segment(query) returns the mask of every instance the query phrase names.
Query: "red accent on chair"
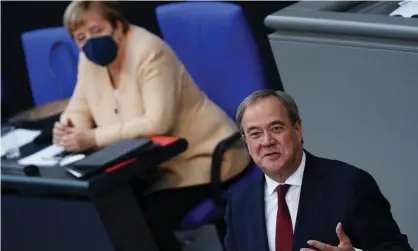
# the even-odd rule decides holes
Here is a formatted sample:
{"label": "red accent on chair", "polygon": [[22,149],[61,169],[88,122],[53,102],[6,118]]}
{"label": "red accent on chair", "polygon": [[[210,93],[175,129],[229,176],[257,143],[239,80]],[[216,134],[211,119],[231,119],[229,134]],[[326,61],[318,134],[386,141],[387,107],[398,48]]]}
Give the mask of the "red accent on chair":
{"label": "red accent on chair", "polygon": [[127,165],[135,161],[136,159],[137,158],[132,158],[127,160],[112,166],[106,169],[105,172],[108,173],[113,171],[117,169]]}
{"label": "red accent on chair", "polygon": [[167,136],[152,136],[148,138],[154,142],[154,143],[159,144],[164,147],[165,146],[169,145],[179,140],[177,137]]}

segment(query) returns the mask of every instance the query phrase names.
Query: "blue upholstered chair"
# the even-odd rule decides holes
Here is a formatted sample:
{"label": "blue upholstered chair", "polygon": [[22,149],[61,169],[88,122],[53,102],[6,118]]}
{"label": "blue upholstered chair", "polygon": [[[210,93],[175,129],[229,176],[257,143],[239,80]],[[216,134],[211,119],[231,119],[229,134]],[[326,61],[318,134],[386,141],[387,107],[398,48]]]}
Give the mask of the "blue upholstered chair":
{"label": "blue upholstered chair", "polygon": [[[268,88],[263,71],[258,49],[242,11],[241,7],[235,4],[218,2],[185,2],[181,3],[173,3],[160,6],[156,9],[157,19],[164,39],[176,53],[201,89],[235,121],[235,114],[240,103],[243,99],[255,90]],[[219,177],[222,154],[232,142],[239,139],[241,135],[237,133],[219,144],[215,150],[212,168],[212,176],[213,198],[206,200],[191,211],[184,219],[182,225],[183,230],[197,228],[206,224],[223,221],[225,201],[229,194],[233,192],[235,187],[260,170],[253,164],[237,182],[227,189],[221,190]]]}
{"label": "blue upholstered chair", "polygon": [[37,106],[57,100],[71,97],[73,90],[75,86],[77,77],[78,49],[67,31],[64,27],[50,27],[26,32],[21,35],[21,39],[24,51],[32,95]]}

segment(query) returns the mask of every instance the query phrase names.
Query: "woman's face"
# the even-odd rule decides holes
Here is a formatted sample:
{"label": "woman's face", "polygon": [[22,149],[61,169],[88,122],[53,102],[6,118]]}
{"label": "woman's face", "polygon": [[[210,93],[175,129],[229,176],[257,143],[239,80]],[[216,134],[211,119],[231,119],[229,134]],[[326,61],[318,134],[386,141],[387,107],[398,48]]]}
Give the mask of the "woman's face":
{"label": "woman's face", "polygon": [[84,19],[82,24],[73,32],[73,36],[75,41],[79,48],[81,48],[84,46],[88,39],[107,35],[111,35],[117,44],[119,44],[122,33],[121,24],[122,23],[118,22],[118,26],[115,30],[109,21],[103,19],[95,10],[89,10],[84,13]]}

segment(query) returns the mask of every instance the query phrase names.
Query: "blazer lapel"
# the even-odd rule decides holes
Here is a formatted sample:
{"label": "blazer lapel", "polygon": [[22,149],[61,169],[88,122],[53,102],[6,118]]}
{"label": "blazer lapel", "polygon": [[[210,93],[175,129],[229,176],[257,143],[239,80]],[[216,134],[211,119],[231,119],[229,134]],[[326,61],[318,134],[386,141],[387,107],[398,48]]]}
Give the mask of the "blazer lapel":
{"label": "blazer lapel", "polygon": [[268,245],[267,236],[265,215],[264,194],[264,188],[265,182],[264,175],[261,175],[260,179],[258,183],[254,188],[254,192],[250,197],[247,211],[248,213],[248,219],[250,223],[248,226],[248,240],[247,240],[250,245],[248,245],[248,250],[269,251]]}
{"label": "blazer lapel", "polygon": [[321,177],[321,168],[316,165],[316,157],[305,151],[306,155],[306,164],[303,176],[301,191],[298,209],[296,224],[294,232],[293,246],[292,251],[298,251],[302,248],[308,247],[307,242],[310,239],[314,238],[321,230],[322,214],[317,214],[320,212],[324,194],[324,184]]}

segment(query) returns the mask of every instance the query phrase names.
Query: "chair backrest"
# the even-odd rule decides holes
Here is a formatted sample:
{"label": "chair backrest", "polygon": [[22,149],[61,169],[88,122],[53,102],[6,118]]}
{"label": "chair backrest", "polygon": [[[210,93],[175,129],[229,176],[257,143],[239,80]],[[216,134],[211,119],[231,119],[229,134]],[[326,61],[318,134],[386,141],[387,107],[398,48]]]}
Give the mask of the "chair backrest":
{"label": "chair backrest", "polygon": [[236,4],[217,2],[187,2],[167,4],[157,7],[156,12],[159,25],[164,39],[178,56],[203,92],[226,112],[234,121],[236,111],[241,101],[252,92],[259,89],[267,88],[267,85],[257,47],[247,22],[240,7]]}
{"label": "chair backrest", "polygon": [[36,105],[44,104],[58,99],[67,98],[71,96],[76,83],[77,75],[78,53],[78,49],[67,31],[64,27],[49,27],[51,28],[40,29],[26,32],[21,35],[21,39],[24,51],[29,78],[33,97]]}

